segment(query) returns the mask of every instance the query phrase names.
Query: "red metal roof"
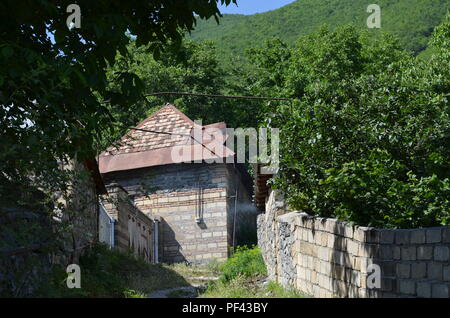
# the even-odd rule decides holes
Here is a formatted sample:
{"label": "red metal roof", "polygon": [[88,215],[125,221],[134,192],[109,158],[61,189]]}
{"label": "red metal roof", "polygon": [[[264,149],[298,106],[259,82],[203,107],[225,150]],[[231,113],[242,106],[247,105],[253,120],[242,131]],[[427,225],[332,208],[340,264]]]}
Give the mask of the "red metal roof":
{"label": "red metal roof", "polygon": [[[135,127],[122,137],[116,146],[111,146],[99,156],[99,167],[102,174],[110,172],[142,168],[161,165],[180,163],[180,161],[174,159],[172,153],[191,153],[191,160],[203,160],[234,157],[234,152],[227,148],[223,144],[227,138],[225,130],[226,124],[220,123],[204,126],[199,126],[174,106],[167,104]],[[220,146],[214,146],[217,140],[224,140]],[[203,137],[195,136],[196,127]]]}

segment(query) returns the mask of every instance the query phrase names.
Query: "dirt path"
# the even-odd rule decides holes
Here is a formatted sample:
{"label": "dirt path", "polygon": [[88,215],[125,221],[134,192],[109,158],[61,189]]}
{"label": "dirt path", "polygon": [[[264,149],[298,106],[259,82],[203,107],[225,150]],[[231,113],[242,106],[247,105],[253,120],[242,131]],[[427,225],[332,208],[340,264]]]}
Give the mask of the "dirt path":
{"label": "dirt path", "polygon": [[211,271],[203,267],[191,266],[175,266],[173,269],[180,275],[184,277],[189,286],[182,286],[168,289],[158,290],[153,292],[148,295],[148,298],[195,298],[207,288],[209,282],[218,280],[219,278]]}

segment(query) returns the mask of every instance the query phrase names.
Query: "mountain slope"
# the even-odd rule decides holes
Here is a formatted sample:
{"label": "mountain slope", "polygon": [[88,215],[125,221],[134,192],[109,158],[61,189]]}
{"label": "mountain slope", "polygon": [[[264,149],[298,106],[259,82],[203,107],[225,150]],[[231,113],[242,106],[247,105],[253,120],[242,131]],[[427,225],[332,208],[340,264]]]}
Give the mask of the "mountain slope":
{"label": "mountain slope", "polygon": [[[390,32],[399,37],[402,45],[407,49],[417,53],[423,51],[427,46],[428,38],[431,34],[435,26],[441,23],[450,7],[450,0],[380,0],[376,1],[370,0],[299,0],[279,9],[264,13],[247,16],[243,15],[224,15],[219,25],[213,20],[204,21],[200,20],[196,29],[190,37],[195,40],[213,40],[216,44],[220,57],[231,58],[236,55],[242,55],[246,48],[261,45],[266,40],[277,36],[288,43],[292,44],[302,35],[308,34],[323,24],[327,24],[333,28],[340,25],[351,24],[367,29],[366,21],[370,14],[366,11],[369,4],[376,3],[381,7],[382,31]],[[379,30],[371,30],[375,33],[379,33]]]}

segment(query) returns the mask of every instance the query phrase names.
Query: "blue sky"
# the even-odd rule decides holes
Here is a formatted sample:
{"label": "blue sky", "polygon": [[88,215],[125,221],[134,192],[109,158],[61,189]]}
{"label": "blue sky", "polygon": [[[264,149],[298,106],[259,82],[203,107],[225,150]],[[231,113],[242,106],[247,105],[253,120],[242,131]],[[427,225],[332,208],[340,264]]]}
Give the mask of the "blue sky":
{"label": "blue sky", "polygon": [[251,14],[264,12],[276,9],[295,1],[296,0],[237,0],[238,8],[234,3],[228,6],[220,6],[220,11],[223,13],[248,14]]}

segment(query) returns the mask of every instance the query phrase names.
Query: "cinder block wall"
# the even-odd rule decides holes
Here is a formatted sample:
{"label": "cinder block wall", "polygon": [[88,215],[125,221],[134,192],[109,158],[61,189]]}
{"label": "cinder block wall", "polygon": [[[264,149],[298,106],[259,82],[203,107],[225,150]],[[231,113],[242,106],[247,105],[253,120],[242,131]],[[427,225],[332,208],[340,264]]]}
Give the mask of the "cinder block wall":
{"label": "cinder block wall", "polygon": [[[356,226],[333,219],[313,217],[297,212],[286,212],[281,200],[277,200],[273,191],[267,203],[266,213],[258,216],[258,243],[262,250],[268,269],[270,278],[276,280],[286,286],[294,287],[316,297],[429,297],[450,298],[450,227],[403,230],[376,229]],[[370,288],[367,283],[369,275],[368,268],[370,264],[380,265],[381,273],[381,288]]]}
{"label": "cinder block wall", "polygon": [[[106,183],[116,182],[122,186],[134,200],[136,207],[145,214],[161,217],[161,227],[162,237],[160,243],[160,260],[169,263],[188,261],[195,263],[206,263],[214,259],[222,260],[227,258],[228,254],[227,206],[228,186],[228,167],[224,164],[179,164],[159,167],[155,167],[115,173],[110,173],[104,176]],[[201,223],[195,222],[198,217]]]}

